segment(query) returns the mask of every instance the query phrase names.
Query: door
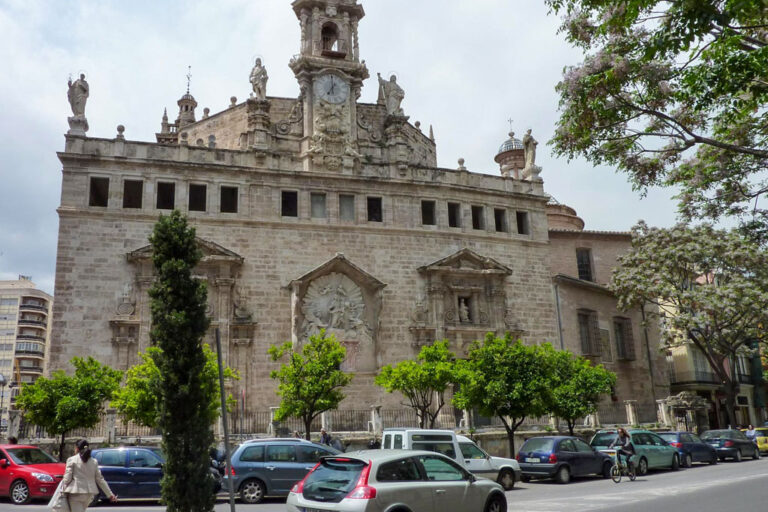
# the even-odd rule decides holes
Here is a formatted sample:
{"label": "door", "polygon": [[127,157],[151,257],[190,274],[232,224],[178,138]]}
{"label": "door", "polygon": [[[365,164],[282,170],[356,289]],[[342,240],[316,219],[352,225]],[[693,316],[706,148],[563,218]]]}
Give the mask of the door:
{"label": "door", "polygon": [[275,444],[267,446],[263,475],[269,479],[268,488],[275,493],[287,494],[295,483],[299,481],[305,476],[307,463],[303,463],[298,460],[297,451],[297,446],[294,444]]}
{"label": "door", "polygon": [[654,467],[657,463],[656,453],[653,448],[650,438],[644,433],[635,433],[631,435],[633,444],[636,451],[637,459],[636,463],[639,463],[640,457],[645,457],[649,467]]}
{"label": "door", "polygon": [[498,472],[492,465],[488,455],[473,443],[461,442],[459,444],[465,467],[473,474],[494,480],[498,477]]}
{"label": "door", "polygon": [[428,455],[423,455],[416,458],[423,468],[425,476],[430,484],[433,498],[433,510],[441,512],[477,512],[470,507],[479,502],[479,498],[475,495],[478,491],[478,486],[472,486],[469,481],[470,475],[456,463],[443,457]]}
{"label": "door", "polygon": [[107,482],[111,490],[116,494],[127,498],[134,497],[135,489],[129,475],[129,470],[126,466],[127,462],[128,450],[122,449],[105,449],[93,451],[93,457],[98,461],[101,474]]}
{"label": "door", "polygon": [[160,483],[162,476],[162,465],[163,461],[152,451],[145,449],[130,449],[128,460],[128,474],[130,479],[133,483],[136,497],[151,498],[158,498],[161,496]]}
{"label": "door", "polygon": [[668,468],[672,466],[674,458],[677,453],[677,449],[671,446],[659,436],[654,434],[646,434],[649,438],[656,456],[657,466],[660,467],[664,467]]}
{"label": "door", "polygon": [[428,481],[422,476],[421,465],[412,456],[383,463],[379,467],[375,475],[376,481],[377,499],[384,503],[393,503],[398,502],[403,503],[413,510],[419,512],[431,512],[433,508],[433,482]]}
{"label": "door", "polygon": [[0,459],[5,459],[8,464],[3,467],[0,467],[0,494],[5,495],[9,495],[10,486],[12,477],[13,469],[10,465],[12,462],[8,454],[4,450],[0,450]]}
{"label": "door", "polygon": [[580,459],[579,454],[572,439],[564,439],[559,442],[556,454],[558,462],[566,463],[570,468],[571,475],[579,475],[584,474],[583,461]]}
{"label": "door", "polygon": [[602,472],[602,465],[603,457],[599,456],[587,443],[579,439],[574,439],[573,442],[578,453],[579,459],[582,461],[583,469],[582,475],[600,473]]}

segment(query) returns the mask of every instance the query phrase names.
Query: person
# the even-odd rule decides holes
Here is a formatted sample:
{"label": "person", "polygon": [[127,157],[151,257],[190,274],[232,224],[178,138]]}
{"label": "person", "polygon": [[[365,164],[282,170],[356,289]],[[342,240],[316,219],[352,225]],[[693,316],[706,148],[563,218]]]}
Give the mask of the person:
{"label": "person", "polygon": [[302,437],[299,431],[297,429],[293,434],[294,438],[301,439]]}
{"label": "person", "polygon": [[750,424],[745,432],[746,437],[752,441],[754,443],[758,442],[757,441],[757,432],[752,424]]}
{"label": "person", "polygon": [[621,460],[620,456],[624,454],[628,467],[632,467],[634,465],[630,458],[636,453],[630,436],[625,429],[620,427],[618,430],[618,435],[608,447],[611,448],[618,446],[616,457],[618,463],[621,464]]}
{"label": "person", "polygon": [[320,444],[331,445],[331,437],[324,428],[321,428]]}
{"label": "person", "polygon": [[98,462],[92,458],[88,442],[81,438],[75,444],[75,455],[67,459],[65,473],[61,483],[63,492],[67,499],[71,512],[84,512],[100,489],[104,492],[112,503],[117,502],[117,496],[111,491],[98,466]]}
{"label": "person", "polygon": [[14,436],[10,436],[8,439],[8,444],[9,444],[13,445],[18,444],[18,439]]}

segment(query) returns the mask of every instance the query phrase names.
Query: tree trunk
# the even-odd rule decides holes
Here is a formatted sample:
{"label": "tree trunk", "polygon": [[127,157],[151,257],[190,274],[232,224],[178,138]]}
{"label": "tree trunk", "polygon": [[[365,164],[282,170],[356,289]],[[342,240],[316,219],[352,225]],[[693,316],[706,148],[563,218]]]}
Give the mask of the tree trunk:
{"label": "tree trunk", "polygon": [[574,436],[575,419],[567,419],[568,428],[569,430],[570,436]]}
{"label": "tree trunk", "polygon": [[64,454],[65,440],[65,436],[66,432],[62,432],[61,437],[61,439],[59,447],[59,461],[62,462],[64,461]]}
{"label": "tree trunk", "polygon": [[427,415],[427,411],[424,409],[417,409],[417,414],[419,423],[419,427],[423,429],[426,428]]}
{"label": "tree trunk", "polygon": [[509,449],[511,458],[515,458],[515,443],[514,436],[517,428],[521,425],[525,418],[521,418],[517,422],[513,417],[511,423],[507,423],[507,421],[503,416],[499,416],[504,426],[507,433]]}
{"label": "tree trunk", "polygon": [[311,441],[311,425],[313,418],[314,417],[310,416],[304,418],[305,434],[305,439],[309,441]]}
{"label": "tree trunk", "polygon": [[730,428],[737,428],[735,413],[736,403],[736,396],[738,395],[739,385],[737,381],[736,382],[732,376],[724,384],[725,393],[726,397],[725,401],[729,424],[730,424]]}

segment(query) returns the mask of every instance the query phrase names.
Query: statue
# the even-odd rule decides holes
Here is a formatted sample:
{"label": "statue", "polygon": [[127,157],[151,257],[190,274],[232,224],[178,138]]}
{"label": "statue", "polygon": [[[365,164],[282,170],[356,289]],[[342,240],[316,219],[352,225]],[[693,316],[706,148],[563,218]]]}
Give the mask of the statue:
{"label": "statue", "polygon": [[89,95],[89,87],[84,74],[80,74],[79,79],[72,83],[71,77],[68,81],[68,98],[74,117],[85,117],[85,107],[87,99]]}
{"label": "statue", "polygon": [[522,139],[522,143],[524,148],[525,164],[525,169],[533,169],[535,165],[536,151],[536,147],[538,143],[531,135],[531,129],[528,129],[526,133]]}
{"label": "statue", "polygon": [[268,77],[265,67],[262,64],[261,58],[257,58],[249,78],[253,88],[252,98],[255,94],[256,99],[263,101],[266,100],[266,89]]}
{"label": "statue", "polygon": [[469,309],[466,302],[466,299],[462,297],[459,300],[459,317],[461,323],[469,323],[471,322],[469,313]]}
{"label": "statue", "polygon": [[395,75],[391,76],[389,81],[387,81],[382,78],[380,73],[377,73],[380,87],[379,97],[383,98],[388,115],[403,116],[404,112],[400,106],[405,95],[403,89],[397,84]]}

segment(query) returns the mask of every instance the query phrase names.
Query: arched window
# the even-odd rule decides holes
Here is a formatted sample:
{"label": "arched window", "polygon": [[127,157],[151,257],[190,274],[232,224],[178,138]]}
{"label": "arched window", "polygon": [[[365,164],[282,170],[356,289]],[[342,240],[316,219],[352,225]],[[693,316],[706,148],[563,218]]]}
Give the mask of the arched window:
{"label": "arched window", "polygon": [[321,34],[322,36],[322,47],[324,51],[338,51],[339,33],[338,27],[333,23],[330,22],[323,25]]}

